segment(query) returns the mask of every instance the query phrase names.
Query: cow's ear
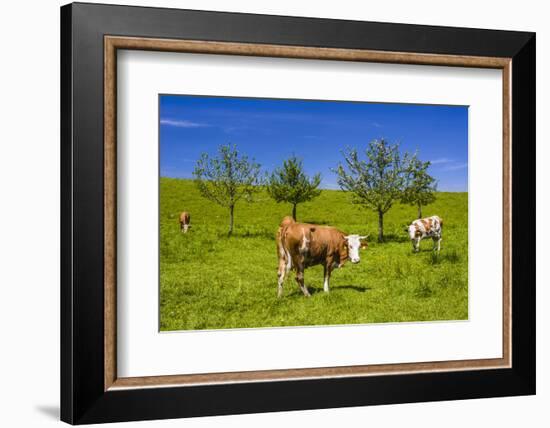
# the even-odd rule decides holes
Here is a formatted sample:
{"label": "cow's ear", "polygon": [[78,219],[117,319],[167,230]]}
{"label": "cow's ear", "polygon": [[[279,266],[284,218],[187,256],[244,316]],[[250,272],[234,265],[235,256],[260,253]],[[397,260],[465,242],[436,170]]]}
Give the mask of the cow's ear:
{"label": "cow's ear", "polygon": [[367,242],[363,242],[362,244],[361,242],[361,247],[359,248],[363,249],[366,249],[368,247],[368,243]]}

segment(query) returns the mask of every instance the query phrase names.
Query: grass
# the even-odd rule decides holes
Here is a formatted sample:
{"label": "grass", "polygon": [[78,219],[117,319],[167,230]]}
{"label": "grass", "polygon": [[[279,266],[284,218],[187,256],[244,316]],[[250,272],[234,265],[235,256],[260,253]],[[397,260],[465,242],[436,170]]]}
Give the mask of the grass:
{"label": "grass", "polygon": [[[276,203],[264,193],[259,194],[255,203],[240,203],[235,208],[235,235],[228,237],[228,214],[226,210],[201,197],[191,180],[162,178],[160,216],[160,327],[162,331],[177,330],[349,324],[414,321],[461,320],[468,318],[468,270],[467,193],[438,193],[436,202],[424,209],[425,216],[437,214],[444,219],[443,238],[440,255],[433,253],[431,238],[421,242],[421,251],[415,254],[403,228],[415,219],[416,208],[397,204],[384,216],[386,243],[376,243],[377,221],[375,213],[349,203],[349,195],[340,191],[324,190],[316,200],[298,206],[298,221],[332,225],[347,233],[370,234],[368,249],[361,251],[361,262],[356,265],[348,264],[332,273],[330,294],[322,292],[323,279],[322,266],[308,268],[305,273],[305,281],[313,297],[304,298],[295,281],[293,272],[286,281],[283,299],[277,299],[277,257],[274,238],[280,220],[291,211],[290,205]],[[191,213],[191,230],[183,235],[179,228],[179,213],[185,209]]]}

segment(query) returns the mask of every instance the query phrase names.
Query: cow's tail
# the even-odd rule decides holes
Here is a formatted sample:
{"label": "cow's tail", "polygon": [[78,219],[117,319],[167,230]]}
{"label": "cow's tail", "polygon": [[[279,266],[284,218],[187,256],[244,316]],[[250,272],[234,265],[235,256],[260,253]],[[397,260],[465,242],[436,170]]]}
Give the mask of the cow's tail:
{"label": "cow's tail", "polygon": [[277,252],[279,257],[283,257],[285,256],[284,245],[283,247],[282,237],[283,231],[281,227],[278,230],[276,238]]}
{"label": "cow's tail", "polygon": [[286,228],[282,225],[281,225],[278,230],[276,239],[277,243],[277,249],[279,260],[283,260],[284,262],[286,272],[290,271],[292,266],[292,262],[289,251],[286,247],[285,237],[285,233]]}
{"label": "cow's tail", "polygon": [[292,262],[289,251],[287,248],[285,240],[285,233],[288,226],[295,223],[294,219],[290,216],[285,216],[280,223],[277,235],[277,245],[278,257],[285,262],[285,268],[287,272],[292,268]]}
{"label": "cow's tail", "polygon": [[287,244],[285,239],[286,235],[284,232],[282,235],[282,239],[281,243],[284,256],[285,264],[285,269],[287,273],[291,270],[292,266],[292,258],[288,249]]}

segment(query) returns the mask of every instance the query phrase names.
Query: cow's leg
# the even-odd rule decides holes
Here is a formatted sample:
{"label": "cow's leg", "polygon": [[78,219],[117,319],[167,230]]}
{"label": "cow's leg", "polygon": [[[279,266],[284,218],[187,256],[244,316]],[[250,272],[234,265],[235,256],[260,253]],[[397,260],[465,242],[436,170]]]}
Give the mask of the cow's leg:
{"label": "cow's leg", "polygon": [[413,252],[417,253],[418,251],[419,253],[419,248],[420,238],[415,238],[412,240]]}
{"label": "cow's leg", "polygon": [[329,285],[331,273],[331,269],[330,265],[325,265],[324,268],[324,291],[325,293],[329,293]]}
{"label": "cow's leg", "polygon": [[433,250],[439,252],[440,250],[440,243],[442,239],[440,235],[435,235],[433,238],[434,246]]}
{"label": "cow's leg", "polygon": [[310,294],[307,288],[304,283],[304,269],[303,265],[299,265],[301,266],[297,266],[296,272],[296,280],[301,290],[306,297],[310,297]]}
{"label": "cow's leg", "polygon": [[283,285],[285,277],[286,272],[287,274],[287,268],[286,270],[287,263],[285,259],[285,256],[279,256],[278,277],[278,298],[282,297],[283,291]]}
{"label": "cow's leg", "polygon": [[281,298],[283,294],[283,290],[284,276],[285,275],[284,271],[278,273],[278,298]]}

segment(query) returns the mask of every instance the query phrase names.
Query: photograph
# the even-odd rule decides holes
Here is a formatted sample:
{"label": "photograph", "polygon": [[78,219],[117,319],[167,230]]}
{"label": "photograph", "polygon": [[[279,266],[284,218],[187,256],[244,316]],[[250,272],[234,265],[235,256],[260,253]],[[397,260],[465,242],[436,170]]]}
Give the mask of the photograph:
{"label": "photograph", "polygon": [[160,331],[227,329],[468,320],[468,106],[257,98],[163,94],[159,96],[160,203],[159,213],[160,243]]}

